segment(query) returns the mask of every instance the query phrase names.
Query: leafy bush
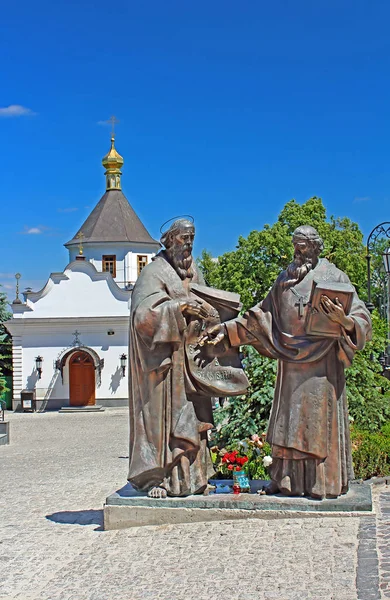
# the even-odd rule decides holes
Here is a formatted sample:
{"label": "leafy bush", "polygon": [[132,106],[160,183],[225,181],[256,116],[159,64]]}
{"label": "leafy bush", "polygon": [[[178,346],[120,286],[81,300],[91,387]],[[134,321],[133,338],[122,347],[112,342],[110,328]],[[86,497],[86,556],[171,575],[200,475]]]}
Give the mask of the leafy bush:
{"label": "leafy bush", "polygon": [[1,371],[0,374],[0,400],[4,393],[9,391],[9,389],[6,384],[6,379],[1,375]]}
{"label": "leafy bush", "polygon": [[[355,475],[355,479],[369,479],[375,476],[379,477],[390,476],[390,420],[382,428],[379,432],[374,432],[357,429],[354,425],[351,429],[352,453]],[[251,479],[257,479],[266,480],[270,479],[268,469],[263,462],[264,457],[271,455],[271,447],[267,442],[263,442],[263,433],[260,449],[250,437],[230,444],[222,448],[215,446],[211,448],[211,455],[216,471],[215,479],[227,479],[232,478],[232,472],[222,460],[225,453],[237,450],[241,456],[246,456],[249,460],[243,465],[243,469]]]}
{"label": "leafy bush", "polygon": [[371,433],[373,432],[359,430],[354,427],[351,428],[352,451],[354,469],[356,478],[367,479],[376,476],[381,477],[390,475],[390,421],[379,432]]}
{"label": "leafy bush", "polygon": [[255,434],[260,431],[266,431],[272,403],[277,369],[277,361],[261,356],[252,346],[244,346],[243,351],[243,364],[250,383],[246,395],[226,399],[222,407],[216,410],[214,414],[216,426],[215,443],[221,446],[238,442]]}
{"label": "leafy bush", "polygon": [[387,344],[387,324],[375,311],[372,315],[373,331],[373,340],[367,343],[364,350],[356,353],[352,365],[346,372],[346,381],[349,412],[357,428],[373,432],[378,431],[390,418],[390,382],[382,374],[382,367],[379,361],[379,356]]}

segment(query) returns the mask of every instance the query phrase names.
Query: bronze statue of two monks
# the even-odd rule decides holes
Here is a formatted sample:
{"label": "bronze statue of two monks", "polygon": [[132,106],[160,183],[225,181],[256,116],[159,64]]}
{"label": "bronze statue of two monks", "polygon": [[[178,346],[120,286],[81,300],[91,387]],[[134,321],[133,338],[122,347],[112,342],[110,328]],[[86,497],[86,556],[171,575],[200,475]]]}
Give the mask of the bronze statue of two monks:
{"label": "bronze statue of two monks", "polygon": [[354,355],[371,336],[371,319],[364,303],[360,301],[346,274],[320,256],[324,244],[314,228],[306,225],[296,229],[293,235],[294,260],[279,276],[265,299],[240,317],[239,295],[207,287],[192,257],[195,229],[192,220],[183,218],[175,220],[160,238],[163,248],[142,271],[134,287],[131,304],[129,351],[130,361],[129,397],[130,407],[130,462],[128,479],[135,488],[157,498],[204,493],[214,472],[208,447],[208,431],[213,428],[212,398],[245,394],[248,381],[239,361],[239,347],[249,343],[261,354],[278,360],[278,374],[267,437],[272,449],[271,480],[267,492],[294,496],[307,496],[320,499],[340,496],[348,491],[348,483],[353,477],[344,369],[350,365]]}

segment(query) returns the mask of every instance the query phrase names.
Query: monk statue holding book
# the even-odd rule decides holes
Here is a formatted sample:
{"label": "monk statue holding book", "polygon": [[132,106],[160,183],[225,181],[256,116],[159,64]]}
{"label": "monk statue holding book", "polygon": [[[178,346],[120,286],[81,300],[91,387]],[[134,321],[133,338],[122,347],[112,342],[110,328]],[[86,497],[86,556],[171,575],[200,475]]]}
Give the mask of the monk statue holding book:
{"label": "monk statue holding book", "polygon": [[336,497],[347,492],[349,481],[353,479],[353,473],[344,369],[351,365],[355,352],[362,349],[371,336],[371,322],[369,313],[345,274],[326,259],[319,259],[324,243],[312,226],[300,226],[293,233],[294,260],[279,276],[265,299],[242,316],[210,327],[200,336],[199,343],[218,347],[224,344],[233,347],[250,344],[264,356],[278,359],[278,373],[267,438],[272,447],[271,482],[267,491],[292,496],[308,496],[319,499]]}
{"label": "monk statue holding book", "polygon": [[130,361],[129,395],[130,429],[129,481],[135,489],[157,499],[173,496],[184,496],[208,492],[208,479],[214,474],[208,443],[208,431],[213,428],[212,398],[244,394],[249,383],[242,368],[237,348],[209,345],[199,347],[197,341],[202,331],[237,316],[241,308],[239,294],[212,289],[206,285],[192,257],[195,228],[192,218],[173,218],[169,227],[161,228],[163,248],[142,271],[134,287],[131,304],[129,353]]}

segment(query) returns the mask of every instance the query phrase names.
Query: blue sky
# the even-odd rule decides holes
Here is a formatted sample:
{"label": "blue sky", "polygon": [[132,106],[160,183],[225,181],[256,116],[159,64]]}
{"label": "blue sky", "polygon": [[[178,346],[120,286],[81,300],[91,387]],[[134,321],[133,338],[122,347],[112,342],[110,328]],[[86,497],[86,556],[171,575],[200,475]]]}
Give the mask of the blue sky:
{"label": "blue sky", "polygon": [[115,114],[121,123],[117,126],[117,148],[125,159],[122,182],[124,192],[152,235],[157,238],[161,224],[174,215],[193,213],[197,226],[196,254],[206,247],[216,255],[234,248],[238,237],[275,221],[282,206],[293,197],[301,203],[313,195],[322,196],[329,215],[346,216],[359,223],[366,236],[375,225],[389,219],[390,183],[390,42],[389,37],[390,5],[389,1],[251,1],[215,0],[206,2],[117,0],[114,4],[99,0],[20,1],[3,5],[0,26],[0,154],[2,223],[0,281],[7,290],[14,285],[13,274],[18,271],[23,275],[21,286],[41,287],[51,271],[62,271],[68,260],[63,244],[71,238],[105,191],[101,159],[109,148],[110,128],[98,123]]}

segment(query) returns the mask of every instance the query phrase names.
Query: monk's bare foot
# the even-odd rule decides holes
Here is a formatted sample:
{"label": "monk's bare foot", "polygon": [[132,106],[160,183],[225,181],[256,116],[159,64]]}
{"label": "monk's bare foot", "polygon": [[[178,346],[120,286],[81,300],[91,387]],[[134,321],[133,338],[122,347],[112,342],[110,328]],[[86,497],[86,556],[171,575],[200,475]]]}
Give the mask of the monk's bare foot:
{"label": "monk's bare foot", "polygon": [[203,492],[204,497],[205,496],[209,496],[208,495],[216,490],[216,486],[214,485],[208,484]]}
{"label": "monk's bare foot", "polygon": [[286,475],[287,476],[284,476],[280,483],[279,489],[280,489],[281,494],[288,496],[294,495],[292,493],[292,484],[290,476]]}
{"label": "monk's bare foot", "polygon": [[148,497],[153,498],[166,498],[167,496],[167,492],[164,488],[160,487],[154,487],[148,491]]}

